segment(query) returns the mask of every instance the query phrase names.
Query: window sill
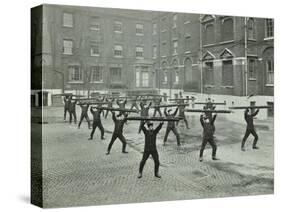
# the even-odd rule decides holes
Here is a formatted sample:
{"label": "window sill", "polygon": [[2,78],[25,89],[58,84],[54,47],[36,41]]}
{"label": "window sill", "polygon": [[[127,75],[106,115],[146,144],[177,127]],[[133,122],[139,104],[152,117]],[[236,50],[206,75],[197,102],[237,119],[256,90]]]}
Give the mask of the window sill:
{"label": "window sill", "polygon": [[190,21],[186,21],[185,23],[184,21],[184,25],[190,24],[191,22]]}
{"label": "window sill", "polygon": [[115,54],[114,58],[123,58],[123,56],[116,56]]}
{"label": "window sill", "polygon": [[74,53],[70,54],[66,53],[62,53],[63,55],[72,56],[73,54]]}
{"label": "window sill", "polygon": [[220,86],[221,88],[232,89],[235,87],[233,86]]}
{"label": "window sill", "polygon": [[252,81],[256,81],[258,79],[254,78],[250,78],[247,80]]}
{"label": "window sill", "polygon": [[122,34],[124,32],[120,31],[114,31],[114,33],[118,34]]}
{"label": "window sill", "polygon": [[233,40],[227,40],[229,41],[225,41],[219,42],[219,44],[223,44],[232,43],[235,41]]}
{"label": "window sill", "polygon": [[267,87],[274,87],[274,84],[268,84],[264,85]]}
{"label": "window sill", "polygon": [[185,54],[190,54],[192,52],[190,51],[185,51]]}
{"label": "window sill", "polygon": [[138,34],[137,32],[136,36],[144,36],[144,34]]}
{"label": "window sill", "polygon": [[69,26],[64,25],[61,27],[65,28],[72,29],[75,28],[73,26]]}
{"label": "window sill", "polygon": [[90,28],[91,31],[95,31],[100,32],[100,29]]}
{"label": "window sill", "polygon": [[92,57],[99,57],[101,55],[89,55]]}
{"label": "window sill", "polygon": [[70,81],[67,83],[72,84],[81,84],[85,82],[81,81]]}
{"label": "window sill", "polygon": [[208,47],[216,45],[214,43],[212,44],[204,44],[203,47]]}
{"label": "window sill", "polygon": [[168,56],[161,56],[161,58],[166,58]]}
{"label": "window sill", "polygon": [[105,82],[101,81],[92,81],[89,83],[94,84],[101,84]]}
{"label": "window sill", "polygon": [[265,37],[264,40],[273,40],[275,38],[273,37]]}
{"label": "window sill", "polygon": [[256,42],[258,40],[254,38],[248,38],[248,41],[252,41]]}

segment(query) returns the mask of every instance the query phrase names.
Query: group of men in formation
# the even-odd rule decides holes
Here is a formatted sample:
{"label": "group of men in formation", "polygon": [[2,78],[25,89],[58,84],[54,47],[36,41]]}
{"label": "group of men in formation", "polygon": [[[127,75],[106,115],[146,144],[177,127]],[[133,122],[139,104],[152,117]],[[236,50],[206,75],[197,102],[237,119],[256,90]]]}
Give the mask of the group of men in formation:
{"label": "group of men in formation", "polygon": [[[124,124],[127,124],[127,120],[129,113],[124,111],[126,111],[127,97],[123,100],[117,98],[116,103],[122,110],[117,115],[114,110],[105,110],[101,107],[106,104],[107,108],[112,108],[115,101],[115,97],[105,97],[105,96],[96,98],[93,107],[91,102],[84,101],[83,99],[74,99],[72,95],[69,95],[64,97],[64,120],[66,120],[66,114],[69,113],[69,123],[72,123],[73,118],[75,124],[77,123],[76,106],[78,104],[81,108],[81,113],[78,128],[80,128],[82,122],[85,118],[89,129],[91,129],[89,140],[92,140],[96,129],[99,128],[101,135],[101,139],[104,140],[104,128],[102,124],[101,117],[102,115],[106,119],[110,111],[111,111],[114,124],[114,130],[109,144],[107,150],[106,155],[109,155],[112,147],[117,138],[122,142],[122,153],[127,153],[126,148],[127,143],[123,133]],[[144,166],[150,155],[152,156],[155,165],[154,172],[155,177],[160,178],[159,171],[159,157],[156,144],[156,138],[163,125],[165,119],[164,117],[162,122],[160,119],[160,123],[155,129],[153,123],[148,120],[141,120],[139,126],[138,133],[144,132],[145,142],[143,156],[139,166],[139,173],[138,178],[141,178]],[[203,137],[199,155],[199,161],[203,162],[203,153],[206,146],[209,142],[212,148],[212,160],[219,160],[216,156],[217,146],[215,140],[214,140],[216,113],[205,111],[200,116],[200,120],[203,130]],[[189,125],[185,113],[184,99],[180,92],[180,99],[176,101],[179,105],[174,111],[165,107],[164,112],[165,117],[169,119],[165,133],[163,145],[166,144],[169,133],[172,131],[176,137],[177,145],[181,146],[180,137],[176,127],[181,119],[183,120],[187,129],[189,129]],[[246,131],[241,144],[241,150],[245,152],[245,143],[250,134],[254,135],[253,149],[258,149],[257,144],[258,138],[253,121],[254,117],[258,114],[259,110],[251,111],[247,108],[244,113],[244,117],[247,124]],[[140,113],[140,117],[149,117],[149,111],[152,107],[152,102],[147,103],[148,98],[136,97],[131,100],[131,105],[130,110],[134,109]],[[162,98],[161,96],[152,98],[154,108],[153,117],[157,114],[162,118],[161,104]],[[212,103],[210,97],[202,109],[214,111],[215,107]],[[93,118],[92,127],[88,113],[89,107]],[[172,119],[176,117],[180,118],[176,121]]]}

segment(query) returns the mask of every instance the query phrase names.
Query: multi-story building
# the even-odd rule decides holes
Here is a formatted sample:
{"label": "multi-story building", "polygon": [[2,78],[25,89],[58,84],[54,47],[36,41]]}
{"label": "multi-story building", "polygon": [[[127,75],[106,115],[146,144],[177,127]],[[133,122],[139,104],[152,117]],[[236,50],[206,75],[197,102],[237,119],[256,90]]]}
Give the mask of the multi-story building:
{"label": "multi-story building", "polygon": [[38,104],[43,96],[44,104],[51,105],[51,94],[59,93],[63,91],[73,91],[79,94],[85,94],[95,91],[103,92],[139,89],[156,89],[171,96],[180,91],[185,91],[186,93],[199,94],[204,98],[207,94],[218,95],[233,104],[237,102],[241,104],[245,103],[242,97],[253,94],[257,97],[250,104],[257,102],[273,105],[274,53],[274,28],[273,19],[178,13],[129,10],[68,6],[46,5],[32,9],[32,65],[33,73],[32,88],[36,94],[36,88],[41,89],[36,83],[42,76],[42,85],[43,91],[40,95],[32,95],[34,103]]}
{"label": "multi-story building", "polygon": [[34,58],[38,58],[33,60],[33,68],[42,66],[42,86],[48,99],[48,105],[51,105],[51,94],[60,93],[61,90],[74,91],[79,94],[85,94],[85,92],[98,91],[104,92],[110,90],[137,89],[152,89],[155,85],[155,73],[152,68],[151,33],[152,35],[151,20],[151,12],[141,11],[68,6],[44,5],[40,7],[33,9],[32,26],[32,30],[39,30],[32,33],[34,42],[32,54]]}

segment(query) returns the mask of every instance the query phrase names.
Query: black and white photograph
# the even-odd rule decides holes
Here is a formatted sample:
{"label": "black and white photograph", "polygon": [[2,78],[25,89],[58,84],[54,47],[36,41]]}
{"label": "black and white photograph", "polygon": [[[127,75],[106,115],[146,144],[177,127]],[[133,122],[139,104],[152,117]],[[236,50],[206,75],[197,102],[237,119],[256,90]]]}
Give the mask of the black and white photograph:
{"label": "black and white photograph", "polygon": [[274,188],[274,19],[265,17],[249,17],[169,11],[136,10],[95,7],[44,4],[31,8],[31,91],[30,95],[31,113],[31,203],[44,208],[49,208],[149,202],[273,194]]}

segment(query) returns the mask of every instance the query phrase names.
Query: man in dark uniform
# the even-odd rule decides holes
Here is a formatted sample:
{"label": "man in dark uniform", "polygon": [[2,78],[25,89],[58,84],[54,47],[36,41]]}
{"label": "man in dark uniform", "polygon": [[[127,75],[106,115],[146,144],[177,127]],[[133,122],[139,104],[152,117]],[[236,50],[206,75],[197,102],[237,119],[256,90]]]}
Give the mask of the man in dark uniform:
{"label": "man in dark uniform", "polygon": [[158,152],[156,146],[156,139],[158,132],[161,130],[163,123],[162,121],[154,131],[153,127],[153,123],[148,123],[148,129],[146,129],[144,125],[145,125],[146,122],[143,122],[141,126],[141,128],[145,136],[145,143],[143,156],[139,166],[139,171],[138,178],[141,178],[142,176],[143,169],[147,159],[148,159],[150,155],[151,155],[154,161],[155,166],[154,169],[154,173],[155,177],[160,178],[162,177],[159,174],[159,165],[160,165]]}
{"label": "man in dark uniform", "polygon": [[88,128],[91,129],[90,119],[89,118],[88,113],[89,103],[85,102],[82,102],[79,104],[81,108],[81,112],[80,119],[78,126],[78,129],[80,129],[81,124],[84,118],[85,118],[88,124]]}
{"label": "man in dark uniform", "polygon": [[76,107],[77,100],[73,99],[70,99],[69,104],[69,115],[70,113],[69,122],[71,125],[72,121],[72,116],[74,117],[74,121],[75,125],[77,122]]}
{"label": "man in dark uniform", "polygon": [[63,101],[64,99],[64,120],[66,120],[66,113],[68,112],[69,114],[69,104],[72,98],[72,95],[68,95],[70,96],[64,96]]}
{"label": "man in dark uniform", "polygon": [[[98,102],[97,107],[102,107],[103,105],[104,99],[105,101],[105,96],[97,98],[96,102],[97,101]],[[104,118],[104,110],[101,110],[102,115]]]}
{"label": "man in dark uniform", "polygon": [[[185,111],[185,106],[180,106],[178,107],[179,111],[179,116],[184,122],[187,129],[189,129],[188,122],[186,118]],[[184,104],[184,99],[180,99],[182,100],[177,101],[178,104]],[[179,123],[180,122],[177,122],[177,127]],[[181,96],[181,93],[180,94]]]}
{"label": "man in dark uniform", "polygon": [[[173,132],[176,137],[177,141],[177,145],[179,146],[181,145],[180,141],[180,137],[176,127],[174,121],[168,121],[168,122],[165,135],[164,138],[164,146],[166,143],[167,139],[170,132],[171,131]],[[174,118],[176,115],[178,111],[178,107],[173,114],[172,112],[171,114],[171,110],[170,108],[167,113],[167,109],[165,107],[164,113],[167,118]]]}
{"label": "man in dark uniform", "polygon": [[[141,117],[148,117],[149,115],[149,110],[152,104],[151,101],[148,106],[142,102],[140,102],[141,112]],[[138,133],[142,132],[141,131],[141,127],[144,122],[145,121],[140,121],[140,123]]]}
{"label": "man in dark uniform", "polygon": [[102,140],[106,139],[104,137],[104,130],[101,120],[100,116],[102,112],[102,110],[101,110],[97,107],[91,107],[90,110],[93,116],[92,132],[91,132],[89,140],[92,140],[93,138],[94,133],[96,129],[97,126],[100,130],[101,132],[101,138]]}
{"label": "man in dark uniform", "polygon": [[253,118],[258,114],[259,110],[258,108],[254,113],[250,114],[249,113],[249,109],[247,108],[244,113],[244,117],[246,122],[247,122],[247,126],[245,134],[242,141],[241,148],[242,151],[245,151],[245,143],[249,135],[252,134],[254,136],[254,140],[252,148],[254,149],[258,149],[257,145],[258,137],[258,136],[255,129],[253,121]]}
{"label": "man in dark uniform", "polygon": [[108,147],[107,152],[106,154],[109,155],[113,144],[118,137],[121,142],[122,142],[122,153],[129,153],[126,151],[126,147],[127,143],[125,137],[123,135],[123,128],[126,121],[126,117],[129,115],[123,113],[119,113],[116,117],[114,112],[112,110],[112,118],[114,122],[115,127],[114,128],[114,132],[113,132],[111,140]]}
{"label": "man in dark uniform", "polygon": [[219,160],[216,158],[216,154],[217,146],[214,140],[214,123],[217,116],[216,113],[210,120],[210,117],[205,114],[203,116],[203,113],[200,117],[200,121],[203,128],[203,138],[199,156],[199,161],[202,162],[203,160],[203,153],[205,148],[208,142],[211,145],[212,149],[212,159],[215,160]]}
{"label": "man in dark uniform", "polygon": [[[113,98],[106,98],[106,99],[107,104],[108,102],[107,107],[111,108],[109,107],[113,107],[113,103],[115,99]],[[110,110],[107,110],[105,116],[105,120],[107,118],[109,111]]]}
{"label": "man in dark uniform", "polygon": [[135,97],[130,101],[132,102],[130,110],[131,108],[131,111],[134,107],[139,113],[139,108],[137,103],[138,97],[137,96]]}
{"label": "man in dark uniform", "polygon": [[155,98],[154,101],[154,110],[153,117],[157,116],[156,115],[156,111],[160,116],[161,117],[162,117],[162,113],[160,107],[157,106],[161,106],[160,105],[162,101],[162,98],[161,97],[159,98]]}
{"label": "man in dark uniform", "polygon": [[[205,110],[215,110],[216,106],[215,107],[211,100],[211,98],[208,98],[207,101],[206,105],[202,108]],[[212,113],[210,112],[206,112],[206,116],[211,119],[212,119]]]}

